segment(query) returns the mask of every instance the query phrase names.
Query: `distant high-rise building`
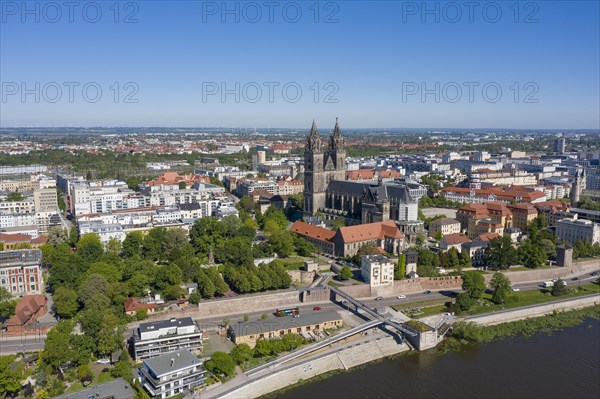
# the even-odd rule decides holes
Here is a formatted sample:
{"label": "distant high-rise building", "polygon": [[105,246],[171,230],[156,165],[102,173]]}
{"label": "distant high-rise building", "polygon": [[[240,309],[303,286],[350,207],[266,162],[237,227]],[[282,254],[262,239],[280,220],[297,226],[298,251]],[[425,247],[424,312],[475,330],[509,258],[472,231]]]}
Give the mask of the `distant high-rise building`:
{"label": "distant high-rise building", "polygon": [[565,154],[566,140],[564,136],[560,136],[554,140],[554,144],[553,149],[554,153],[559,154]]}

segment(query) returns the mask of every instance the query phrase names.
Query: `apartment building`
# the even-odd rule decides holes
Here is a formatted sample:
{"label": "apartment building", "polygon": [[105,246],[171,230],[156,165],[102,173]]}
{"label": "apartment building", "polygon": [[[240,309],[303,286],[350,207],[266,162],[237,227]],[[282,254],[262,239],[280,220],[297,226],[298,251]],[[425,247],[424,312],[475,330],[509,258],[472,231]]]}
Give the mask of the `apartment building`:
{"label": "apartment building", "polygon": [[116,210],[145,207],[146,203],[145,197],[128,188],[125,182],[114,180],[101,180],[97,181],[77,181],[70,185],[71,189],[70,194],[70,212],[76,216],[87,214],[110,212]]}
{"label": "apartment building", "polygon": [[192,351],[197,351],[201,349],[202,343],[202,333],[198,327],[189,316],[184,318],[174,318],[167,320],[140,324],[134,337],[133,347],[135,360],[142,360],[158,356],[164,353],[182,349],[188,349]]}
{"label": "apartment building", "polygon": [[113,238],[117,239],[121,242],[123,242],[126,236],[126,234],[120,224],[112,223],[105,223],[94,221],[92,222],[79,222],[78,225],[80,235],[91,233],[99,236],[101,242],[105,245]]}
{"label": "apartment building", "polygon": [[574,220],[564,219],[556,222],[556,236],[558,240],[566,241],[571,244],[574,244],[579,241],[588,241],[594,244],[600,242],[600,224],[587,220],[579,219],[581,220]]}
{"label": "apartment building", "polygon": [[451,218],[443,218],[432,221],[429,225],[429,237],[436,237],[439,232],[441,232],[442,237],[449,234],[455,234],[461,232],[461,223],[455,219]]}
{"label": "apartment building", "polygon": [[538,212],[535,206],[529,203],[520,203],[516,204],[510,204],[506,207],[511,211],[512,215],[512,226],[521,229],[522,231],[526,231],[529,224],[538,216]]}
{"label": "apartment building", "polygon": [[43,283],[41,262],[42,258],[42,254],[41,250],[35,249],[30,250],[26,250],[6,251],[0,252],[0,286],[4,288],[14,296],[18,296],[42,294],[43,290]]}
{"label": "apartment building", "polygon": [[394,278],[394,266],[388,257],[378,254],[373,255],[368,255],[362,256],[361,267],[361,274],[365,282],[371,285],[371,287],[375,287],[385,285],[389,285],[393,284]]}
{"label": "apartment building", "polygon": [[204,383],[206,371],[202,365],[202,361],[186,349],[181,349],[176,351],[163,354],[156,357],[144,360],[142,366],[139,370],[141,384],[151,397],[157,399],[165,399],[188,391]]}

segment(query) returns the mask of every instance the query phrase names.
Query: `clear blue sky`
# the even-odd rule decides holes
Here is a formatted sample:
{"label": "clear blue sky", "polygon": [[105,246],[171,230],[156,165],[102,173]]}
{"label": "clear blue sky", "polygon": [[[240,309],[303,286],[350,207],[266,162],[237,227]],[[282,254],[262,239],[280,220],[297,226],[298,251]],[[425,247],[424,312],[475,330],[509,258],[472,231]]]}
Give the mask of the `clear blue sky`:
{"label": "clear blue sky", "polygon": [[[121,2],[118,17],[110,1],[92,3],[84,13],[81,5],[73,10],[73,22],[69,22],[69,9],[63,5],[60,16],[43,2],[28,2],[32,14],[24,13],[20,2],[1,1],[0,68],[2,87],[0,126],[145,126],[308,127],[314,117],[321,128],[331,128],[337,115],[343,127],[423,127],[600,128],[600,10],[598,1],[553,1],[521,2],[516,11],[513,1],[481,2],[472,12],[459,0],[460,11],[445,2],[427,2],[433,13],[422,15],[421,2],[370,2],[352,1],[320,2],[317,20],[313,1],[277,2],[271,23],[268,8],[262,2],[228,2],[230,10],[237,6],[240,13],[223,15],[222,2],[169,2],[155,1]],[[96,104],[84,101],[82,85],[93,82],[103,91]],[[234,94],[228,94],[223,103],[220,93],[209,95],[206,88],[221,90],[221,82],[234,91],[236,82],[240,84],[240,101],[236,104]],[[303,89],[298,103],[285,100],[281,87],[289,82],[288,99],[295,97],[295,86]],[[33,93],[22,98],[22,84],[34,92],[39,81],[39,104]],[[262,85],[262,96],[252,103],[256,96],[250,81]],[[276,82],[272,104],[266,82]],[[125,103],[125,95],[139,89],[133,97],[138,103]],[[66,82],[76,82],[71,103]],[[433,92],[421,99],[422,83]],[[466,82],[474,82],[472,103]],[[54,82],[63,87],[58,101]],[[326,94],[332,94],[337,103],[325,102]],[[93,23],[97,9],[103,12],[98,22]],[[498,87],[503,91],[497,102],[493,102]],[[303,15],[293,24],[298,6]],[[436,81],[439,85],[439,102],[435,102]],[[87,94],[93,99],[96,90],[91,85]],[[121,88],[115,101],[115,81]],[[138,22],[123,23],[128,15]],[[262,15],[253,23],[259,5]],[[329,14],[335,23],[323,23]],[[316,102],[315,81],[320,88]],[[460,98],[455,86],[462,87]]]}

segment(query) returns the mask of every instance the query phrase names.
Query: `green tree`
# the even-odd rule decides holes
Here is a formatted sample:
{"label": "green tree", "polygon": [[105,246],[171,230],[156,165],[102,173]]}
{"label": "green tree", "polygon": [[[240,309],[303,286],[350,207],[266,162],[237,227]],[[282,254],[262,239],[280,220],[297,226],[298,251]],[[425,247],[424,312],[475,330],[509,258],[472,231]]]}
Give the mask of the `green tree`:
{"label": "green tree", "polygon": [[224,352],[214,352],[211,357],[212,358],[205,363],[206,368],[213,373],[218,374],[224,374],[228,376],[232,375],[235,371],[236,364],[230,355]]}
{"label": "green tree", "polygon": [[236,346],[232,349],[230,354],[233,359],[237,364],[241,364],[249,360],[253,357],[253,351],[249,345],[243,343]]}
{"label": "green tree", "polygon": [[179,182],[178,186],[180,190],[185,190],[187,187],[186,182],[182,181],[180,182]]}
{"label": "green tree", "polygon": [[551,295],[554,296],[562,296],[567,294],[568,290],[566,284],[563,280],[559,278],[557,281],[555,281],[551,291]]}
{"label": "green tree", "polygon": [[354,276],[353,275],[352,271],[348,265],[344,265],[340,271],[338,278],[341,280],[348,280],[352,278]]}
{"label": "green tree", "polygon": [[48,238],[48,244],[55,246],[61,244],[65,243],[68,241],[68,237],[66,231],[62,228],[57,226],[50,229],[49,229],[47,234]]}
{"label": "green tree", "polygon": [[77,369],[77,378],[81,381],[84,386],[87,386],[93,379],[93,373],[89,365],[87,364],[82,364],[84,365],[80,365]]}
{"label": "green tree", "polygon": [[518,256],[522,264],[528,267],[535,268],[543,266],[546,262],[547,258],[546,246],[545,248],[540,242],[534,242],[533,238],[529,238],[522,242],[518,250]]}
{"label": "green tree", "polygon": [[290,350],[295,349],[301,345],[302,345],[303,341],[303,339],[300,335],[296,334],[288,333],[289,334],[285,334],[282,338],[283,343],[284,342],[286,350]]}
{"label": "green tree", "polygon": [[272,346],[270,341],[268,340],[260,339],[262,340],[257,341],[255,346],[254,351],[255,356],[260,357],[264,357],[270,355],[272,352]]}
{"label": "green tree", "polygon": [[11,192],[7,195],[6,200],[6,202],[10,202],[23,201],[25,198],[22,194],[16,191],[15,192]]}
{"label": "green tree", "polygon": [[460,310],[465,311],[469,310],[474,304],[474,299],[466,292],[457,295],[456,304],[459,306]]}
{"label": "green tree", "polygon": [[44,348],[43,357],[46,364],[47,364],[55,370],[58,370],[60,366],[70,360],[72,354],[69,343],[72,329],[72,322],[63,320],[58,323],[55,327],[48,332]]}
{"label": "green tree", "polygon": [[286,230],[275,230],[271,235],[268,241],[274,250],[280,257],[285,258],[291,255],[294,248],[294,244],[292,235],[293,234]]}
{"label": "green tree", "polygon": [[126,350],[122,351],[119,359],[111,370],[111,376],[115,378],[119,378],[120,377],[124,379],[130,384],[133,380],[133,375],[131,367],[129,362],[130,356]]}
{"label": "green tree", "polygon": [[478,299],[482,298],[485,291],[486,287],[485,281],[483,275],[477,271],[468,271],[463,273],[462,280],[462,289],[468,293],[471,298]]}
{"label": "green tree", "polygon": [[405,278],[406,274],[406,255],[404,254],[400,254],[399,257],[398,261],[394,270],[394,279],[397,280],[401,280]]}
{"label": "green tree", "polygon": [[166,229],[162,228],[151,228],[148,232],[144,238],[143,242],[142,251],[145,258],[157,261],[165,260],[166,256],[163,249],[163,243],[166,237]]}
{"label": "green tree", "polygon": [[111,237],[113,238],[110,238],[106,246],[106,252],[118,255],[121,253],[122,247],[121,241],[117,238],[115,237]]}
{"label": "green tree", "polygon": [[106,295],[108,291],[108,282],[105,277],[99,274],[91,274],[83,281],[79,288],[78,297],[81,303],[86,307],[89,303],[91,298],[96,295],[101,294]]}
{"label": "green tree", "polygon": [[0,287],[0,319],[8,319],[14,314],[16,306],[18,302],[18,299],[12,297],[12,296],[4,287]]}
{"label": "green tree", "polygon": [[337,231],[340,227],[344,227],[345,225],[345,220],[342,218],[335,218],[331,224],[331,229],[335,231]]}
{"label": "green tree", "polygon": [[168,287],[181,284],[182,272],[177,265],[173,264],[168,264],[159,267],[156,272],[154,280],[154,286],[160,291],[165,291]]}
{"label": "green tree", "polygon": [[485,249],[485,264],[495,270],[504,270],[517,263],[518,259],[517,253],[511,242],[510,237],[506,236],[492,239],[489,246]]}
{"label": "green tree", "polygon": [[77,312],[79,308],[77,292],[74,290],[66,286],[62,286],[57,288],[53,296],[55,311],[60,317],[69,318],[73,317]]}
{"label": "green tree", "polygon": [[94,274],[101,275],[110,283],[116,282],[122,280],[122,273],[118,266],[109,263],[103,262],[94,262],[90,267],[87,272],[87,276]]}
{"label": "green tree", "polygon": [[103,254],[104,250],[103,244],[102,244],[98,235],[91,233],[82,235],[77,243],[77,252],[85,261],[90,262],[94,262]]}
{"label": "green tree", "polygon": [[3,398],[7,396],[15,396],[21,389],[21,382],[24,378],[22,370],[22,363],[18,362],[15,362],[16,356],[12,355],[0,356],[0,398]]}
{"label": "green tree", "polygon": [[79,240],[79,232],[76,226],[74,226],[70,229],[69,236],[69,242],[71,245],[72,246],[76,246],[76,244]]}
{"label": "green tree", "polygon": [[140,256],[142,255],[142,250],[143,246],[144,238],[142,233],[138,231],[134,231],[127,234],[124,241],[122,245],[123,249],[123,255],[126,257],[133,257],[137,255]]}
{"label": "green tree", "polygon": [[507,302],[508,299],[511,292],[511,282],[504,274],[500,272],[496,272],[492,277],[490,284],[493,294],[492,299],[495,303],[499,304]]}
{"label": "green tree", "polygon": [[107,356],[119,348],[124,340],[121,327],[120,329],[119,321],[115,315],[111,313],[108,313],[103,316],[97,339],[97,350],[100,355]]}

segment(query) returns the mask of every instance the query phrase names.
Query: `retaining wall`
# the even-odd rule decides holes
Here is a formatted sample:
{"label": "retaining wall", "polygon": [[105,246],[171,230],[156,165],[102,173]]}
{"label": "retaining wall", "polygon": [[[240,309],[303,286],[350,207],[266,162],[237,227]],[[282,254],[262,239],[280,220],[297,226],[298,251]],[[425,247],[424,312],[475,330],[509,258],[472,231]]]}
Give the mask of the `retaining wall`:
{"label": "retaining wall", "polygon": [[593,295],[584,297],[570,299],[518,309],[502,311],[486,315],[469,317],[463,320],[473,322],[480,325],[493,325],[530,318],[542,316],[553,313],[555,311],[567,311],[580,309],[600,304],[600,295]]}
{"label": "retaining wall", "polygon": [[299,294],[298,290],[289,291],[269,294],[247,295],[236,298],[224,299],[219,299],[207,301],[202,301],[198,304],[197,315],[198,318],[214,316],[224,316],[230,314],[236,314],[242,312],[254,312],[269,309],[272,311],[279,307],[288,306],[296,306],[300,305]]}
{"label": "retaining wall", "polygon": [[[249,383],[235,390],[218,396],[219,398],[246,399],[255,398],[299,382],[333,370],[343,370],[376,360],[383,357],[409,350],[407,344],[399,345],[389,336],[381,339],[358,345],[322,356],[316,359],[310,359],[297,365],[293,365],[279,371],[274,371],[270,374]],[[209,391],[206,396],[211,396]]]}

